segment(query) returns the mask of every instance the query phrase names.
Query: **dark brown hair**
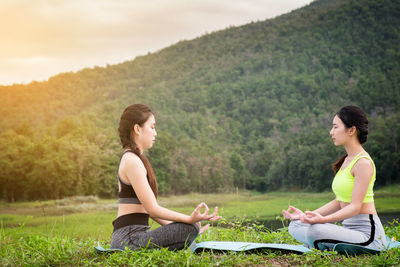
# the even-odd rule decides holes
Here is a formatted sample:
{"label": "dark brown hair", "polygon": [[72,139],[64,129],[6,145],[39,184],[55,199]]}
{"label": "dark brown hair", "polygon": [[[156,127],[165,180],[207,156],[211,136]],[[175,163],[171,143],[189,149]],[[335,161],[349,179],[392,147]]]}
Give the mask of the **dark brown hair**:
{"label": "dark brown hair", "polygon": [[133,151],[142,161],[146,169],[147,173],[147,177],[149,184],[151,188],[156,197],[158,196],[158,186],[156,178],[152,167],[150,163],[146,157],[141,154],[137,146],[134,141],[133,136],[133,129],[136,124],[142,126],[149,118],[153,113],[150,107],[143,104],[134,104],[127,107],[122,114],[120,120],[119,127],[118,129],[122,147],[125,149],[129,149]]}
{"label": "dark brown hair", "polygon": [[[360,108],[356,106],[345,106],[339,110],[336,114],[341,120],[344,124],[346,128],[350,128],[355,126],[357,133],[357,137],[361,145],[367,141],[368,129],[368,120],[365,112]],[[338,172],[344,161],[347,156],[347,154],[342,157],[332,164],[332,168],[336,174]]]}

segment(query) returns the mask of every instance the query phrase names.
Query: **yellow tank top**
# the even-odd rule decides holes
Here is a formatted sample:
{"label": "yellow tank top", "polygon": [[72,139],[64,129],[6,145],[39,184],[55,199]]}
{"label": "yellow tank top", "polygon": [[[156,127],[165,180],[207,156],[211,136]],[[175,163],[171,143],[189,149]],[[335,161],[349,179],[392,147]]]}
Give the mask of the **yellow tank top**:
{"label": "yellow tank top", "polygon": [[369,203],[374,201],[373,196],[373,188],[376,177],[376,171],[374,163],[370,156],[362,152],[356,156],[346,168],[339,170],[336,174],[332,183],[332,189],[338,201],[350,203],[353,189],[354,185],[354,177],[351,173],[351,170],[357,161],[362,158],[365,158],[371,161],[374,169],[373,172],[368,189],[364,198],[363,203]]}

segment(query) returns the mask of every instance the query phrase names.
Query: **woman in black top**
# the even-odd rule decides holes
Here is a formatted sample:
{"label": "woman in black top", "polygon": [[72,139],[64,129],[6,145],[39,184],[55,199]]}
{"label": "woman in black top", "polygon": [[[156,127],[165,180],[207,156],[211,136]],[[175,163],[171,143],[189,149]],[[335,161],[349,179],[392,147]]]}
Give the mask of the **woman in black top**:
{"label": "woman in black top", "polygon": [[[167,247],[172,250],[177,249],[182,249],[191,244],[198,235],[208,229],[209,223],[202,228],[199,221],[206,220],[214,221],[222,218],[217,213],[217,206],[212,214],[208,214],[209,209],[205,203],[201,203],[196,207],[191,215],[187,215],[170,210],[160,206],[157,202],[158,189],[155,174],[149,162],[143,153],[146,149],[151,148],[156,139],[155,120],[152,110],[148,106],[141,104],[136,104],[127,107],[122,114],[118,130],[124,152],[121,158],[118,172],[119,184],[119,206],[117,219],[113,221],[114,230],[112,236],[111,247],[123,249],[126,245],[133,249],[143,247],[153,248],[162,247]],[[151,231],[148,224],[149,217],[158,222],[161,226]],[[200,213],[203,207],[205,212]]]}

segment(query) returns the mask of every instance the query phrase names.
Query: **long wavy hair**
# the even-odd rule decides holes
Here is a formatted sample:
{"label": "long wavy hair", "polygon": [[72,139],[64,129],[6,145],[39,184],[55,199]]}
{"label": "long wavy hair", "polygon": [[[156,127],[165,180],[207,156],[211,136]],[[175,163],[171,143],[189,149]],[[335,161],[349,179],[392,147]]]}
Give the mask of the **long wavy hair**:
{"label": "long wavy hair", "polygon": [[142,104],[134,104],[127,107],[124,111],[121,116],[118,130],[121,143],[123,149],[129,149],[133,151],[142,161],[146,169],[147,173],[147,179],[152,190],[156,197],[158,196],[158,186],[156,178],[152,167],[150,163],[146,157],[141,154],[134,140],[133,135],[133,129],[136,124],[142,126],[149,118],[153,113],[152,109],[146,105]]}
{"label": "long wavy hair", "polygon": [[[366,114],[360,107],[354,106],[345,106],[339,110],[336,114],[341,120],[344,124],[347,129],[355,126],[357,133],[357,137],[361,145],[367,141],[368,129],[368,120]],[[337,173],[341,167],[344,161],[347,156],[347,154],[340,158],[334,163],[332,164],[332,168],[335,173]]]}

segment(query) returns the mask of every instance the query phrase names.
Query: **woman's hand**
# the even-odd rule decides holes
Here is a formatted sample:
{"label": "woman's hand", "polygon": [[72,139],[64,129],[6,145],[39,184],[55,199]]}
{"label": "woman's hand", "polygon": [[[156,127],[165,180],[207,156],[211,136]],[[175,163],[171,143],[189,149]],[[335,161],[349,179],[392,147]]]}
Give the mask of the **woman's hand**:
{"label": "woman's hand", "polygon": [[202,227],[200,222],[197,222],[199,229],[199,235],[205,232],[210,226],[210,224],[206,224],[206,225]]}
{"label": "woman's hand", "polygon": [[284,218],[291,220],[300,220],[301,218],[304,214],[301,210],[292,206],[288,206],[290,207],[286,210],[282,210],[282,211]]}
{"label": "woman's hand", "polygon": [[[202,202],[197,206],[193,212],[190,217],[190,223],[200,222],[200,221],[204,220],[215,221],[221,218],[221,216],[218,216],[216,215],[218,211],[218,207],[215,208],[214,212],[210,215],[208,214],[209,210],[208,206],[204,203]],[[205,210],[204,213],[200,213],[202,212],[200,211],[204,206]]]}
{"label": "woman's hand", "polygon": [[325,223],[325,217],[320,214],[317,212],[306,211],[302,217],[301,215],[301,222],[311,224],[321,223]]}

